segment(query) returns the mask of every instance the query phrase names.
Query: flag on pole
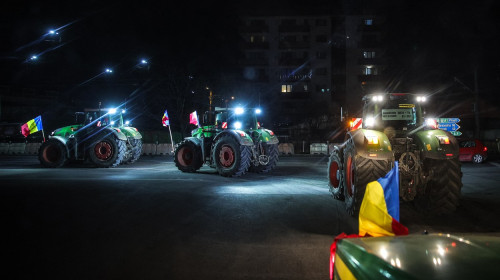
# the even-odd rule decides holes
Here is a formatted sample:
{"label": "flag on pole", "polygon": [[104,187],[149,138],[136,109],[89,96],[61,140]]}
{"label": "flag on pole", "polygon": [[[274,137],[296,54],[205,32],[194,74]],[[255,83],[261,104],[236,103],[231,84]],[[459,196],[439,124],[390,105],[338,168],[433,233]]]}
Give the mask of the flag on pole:
{"label": "flag on pole", "polygon": [[396,160],[394,168],[390,171],[385,176],[367,184],[361,205],[359,215],[359,233],[349,235],[342,233],[336,237],[331,245],[330,252],[330,279],[334,279],[335,258],[336,250],[338,241],[344,238],[373,237],[403,235],[408,235],[409,232],[407,228],[399,222],[400,209],[399,206],[399,174],[398,163]]}
{"label": "flag on pole", "polygon": [[367,235],[376,237],[381,236],[408,235],[408,229],[399,222],[399,216],[400,212],[399,203],[399,177],[398,162],[396,161],[393,169],[385,176],[367,184],[363,200],[361,204],[359,216],[359,235],[363,236]]}
{"label": "flag on pole", "polygon": [[44,130],[43,129],[41,116],[37,116],[37,117],[29,121],[21,126],[21,133],[26,137],[31,134],[40,131]]}
{"label": "flag on pole", "polygon": [[169,126],[169,119],[168,114],[166,109],[162,118],[162,122],[163,126]]}
{"label": "flag on pole", "polygon": [[196,111],[195,111],[191,113],[190,116],[190,124],[193,124],[199,126],[199,123],[197,113]]}

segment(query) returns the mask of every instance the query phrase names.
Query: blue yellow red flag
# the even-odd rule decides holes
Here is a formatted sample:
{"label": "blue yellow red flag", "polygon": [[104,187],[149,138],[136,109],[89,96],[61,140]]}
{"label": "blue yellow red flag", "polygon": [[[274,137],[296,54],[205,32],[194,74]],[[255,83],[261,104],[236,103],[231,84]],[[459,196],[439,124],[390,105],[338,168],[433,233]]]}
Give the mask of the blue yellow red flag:
{"label": "blue yellow red flag", "polygon": [[29,135],[38,131],[42,131],[43,129],[42,120],[41,116],[37,116],[37,117],[29,121],[21,126],[21,133],[26,137]]}
{"label": "blue yellow red flag", "polygon": [[163,126],[168,126],[169,124],[169,119],[168,114],[166,109],[162,118],[162,122]]}
{"label": "blue yellow red flag", "polygon": [[393,169],[385,176],[367,184],[363,200],[361,204],[359,215],[359,236],[383,236],[408,235],[408,229],[399,223],[399,177],[398,162],[396,161]]}

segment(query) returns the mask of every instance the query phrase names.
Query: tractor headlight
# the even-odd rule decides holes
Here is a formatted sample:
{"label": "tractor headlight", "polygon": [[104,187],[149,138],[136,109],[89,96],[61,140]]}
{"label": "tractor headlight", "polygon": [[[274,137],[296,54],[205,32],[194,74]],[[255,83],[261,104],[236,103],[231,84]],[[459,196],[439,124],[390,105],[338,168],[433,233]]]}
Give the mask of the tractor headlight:
{"label": "tractor headlight", "polygon": [[241,129],[242,127],[242,123],[238,121],[234,123],[234,128],[237,129]]}
{"label": "tractor headlight", "polygon": [[255,109],[255,111],[256,114],[261,114],[262,112],[263,111],[259,108]]}
{"label": "tractor headlight", "polygon": [[436,119],[432,118],[427,118],[425,121],[427,126],[435,129],[438,129],[438,124]]}
{"label": "tractor headlight", "polygon": [[376,102],[380,102],[383,101],[383,96],[381,95],[375,95],[372,97],[372,101]]}
{"label": "tractor headlight", "polygon": [[113,125],[115,124],[115,121],[111,121],[110,124]]}
{"label": "tractor headlight", "polygon": [[367,133],[365,133],[365,138],[368,145],[378,145],[379,143],[379,137],[375,134],[369,132],[371,131],[367,131]]}
{"label": "tractor headlight", "polygon": [[112,108],[108,110],[108,113],[111,114],[115,114],[117,112],[116,108]]}
{"label": "tractor headlight", "polygon": [[367,117],[365,121],[364,119],[364,125],[368,128],[373,127],[375,123],[375,118],[371,117]]}
{"label": "tractor headlight", "polygon": [[235,113],[236,115],[240,115],[244,113],[244,109],[242,107],[239,107],[235,108]]}
{"label": "tractor headlight", "polygon": [[442,145],[446,145],[450,144],[450,141],[448,136],[436,136],[438,139],[440,144]]}
{"label": "tractor headlight", "polygon": [[125,125],[129,126],[130,125],[130,121],[127,120],[125,123]]}

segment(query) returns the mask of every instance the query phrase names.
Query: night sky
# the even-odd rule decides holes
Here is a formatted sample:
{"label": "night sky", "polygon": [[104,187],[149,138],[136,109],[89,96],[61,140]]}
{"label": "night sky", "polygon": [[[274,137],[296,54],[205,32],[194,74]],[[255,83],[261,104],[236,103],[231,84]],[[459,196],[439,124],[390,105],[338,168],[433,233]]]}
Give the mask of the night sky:
{"label": "night sky", "polygon": [[[238,15],[255,10],[265,14],[281,14],[290,12],[301,15],[327,11],[332,14],[357,14],[364,8],[387,17],[388,25],[386,41],[390,58],[391,89],[416,90],[420,88],[433,91],[456,86],[455,77],[472,88],[474,84],[474,70],[477,69],[480,93],[489,100],[498,101],[497,94],[500,82],[499,5],[496,1],[340,1],[207,1],[203,2],[159,1],[2,1],[0,8],[2,43],[0,47],[1,67],[0,84],[54,88],[59,91],[76,95],[80,88],[91,85],[95,88],[107,84],[106,89],[124,87],[128,96],[138,87],[152,91],[156,85],[146,83],[152,78],[162,78],[177,72],[179,76],[195,76],[198,89],[204,83],[209,84],[225,94],[223,81],[231,80],[237,71],[236,63],[242,54],[237,50],[239,37],[237,33]],[[114,69],[112,85],[110,77],[98,76],[107,66]],[[136,67],[141,57],[149,60],[148,67]],[[60,37],[43,36],[51,29],[57,29]],[[41,54],[35,63],[27,58],[34,54]]]}

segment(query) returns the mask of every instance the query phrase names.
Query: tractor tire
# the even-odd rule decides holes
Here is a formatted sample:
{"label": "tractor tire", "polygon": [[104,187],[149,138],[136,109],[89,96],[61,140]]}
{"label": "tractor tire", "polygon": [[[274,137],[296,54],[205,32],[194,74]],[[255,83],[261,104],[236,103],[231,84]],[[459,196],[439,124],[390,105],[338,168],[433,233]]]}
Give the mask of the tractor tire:
{"label": "tractor tire", "polygon": [[342,151],[338,148],[334,148],[329,158],[328,167],[328,174],[329,190],[333,197],[335,199],[344,201],[345,198],[344,195],[345,182],[344,181],[343,164],[341,156]]}
{"label": "tractor tire", "polygon": [[247,146],[240,145],[236,139],[228,135],[224,135],[218,140],[213,147],[212,152],[212,158],[215,164],[215,166],[219,174],[226,177],[237,177],[245,174],[249,167],[251,163],[251,149]]}
{"label": "tractor tire", "polygon": [[461,178],[462,178],[461,165],[460,161],[457,159],[452,159],[448,160],[427,160],[429,170],[433,170],[434,172],[433,176],[427,185],[424,196],[424,202],[420,204],[426,212],[438,215],[449,214],[454,212],[458,206],[461,194],[462,183]]}
{"label": "tractor tire", "polygon": [[187,140],[184,140],[176,147],[174,155],[174,161],[178,169],[183,172],[194,172],[200,169],[203,164],[201,150],[201,148],[192,142]]}
{"label": "tractor tire", "polygon": [[376,160],[365,158],[357,154],[352,138],[347,143],[344,153],[344,179],[345,181],[344,194],[346,210],[349,215],[356,217],[358,216],[361,204],[364,197],[366,186],[369,182],[375,181],[380,178],[385,176],[391,169],[392,165],[392,161],[388,160]]}
{"label": "tractor tire", "polygon": [[55,140],[50,140],[50,139],[41,145],[39,149],[38,156],[40,162],[43,167],[50,168],[58,168],[64,166],[67,160],[67,153],[64,144],[59,141]]}
{"label": "tractor tire", "polygon": [[124,163],[129,164],[136,162],[140,157],[142,152],[142,139],[134,139],[136,140],[132,140],[132,146],[130,158]]}
{"label": "tractor tire", "polygon": [[123,161],[126,151],[126,145],[125,141],[117,139],[112,136],[108,136],[104,138],[99,140],[89,148],[89,156],[92,163],[94,163],[97,167],[102,168],[116,167]]}
{"label": "tractor tire", "polygon": [[255,166],[252,163],[249,169],[250,172],[261,173],[265,173],[269,172],[273,169],[274,169],[277,164],[279,160],[279,154],[278,145],[276,144],[269,144],[263,143],[262,146],[264,150],[264,155],[266,155],[270,158],[268,164]]}

